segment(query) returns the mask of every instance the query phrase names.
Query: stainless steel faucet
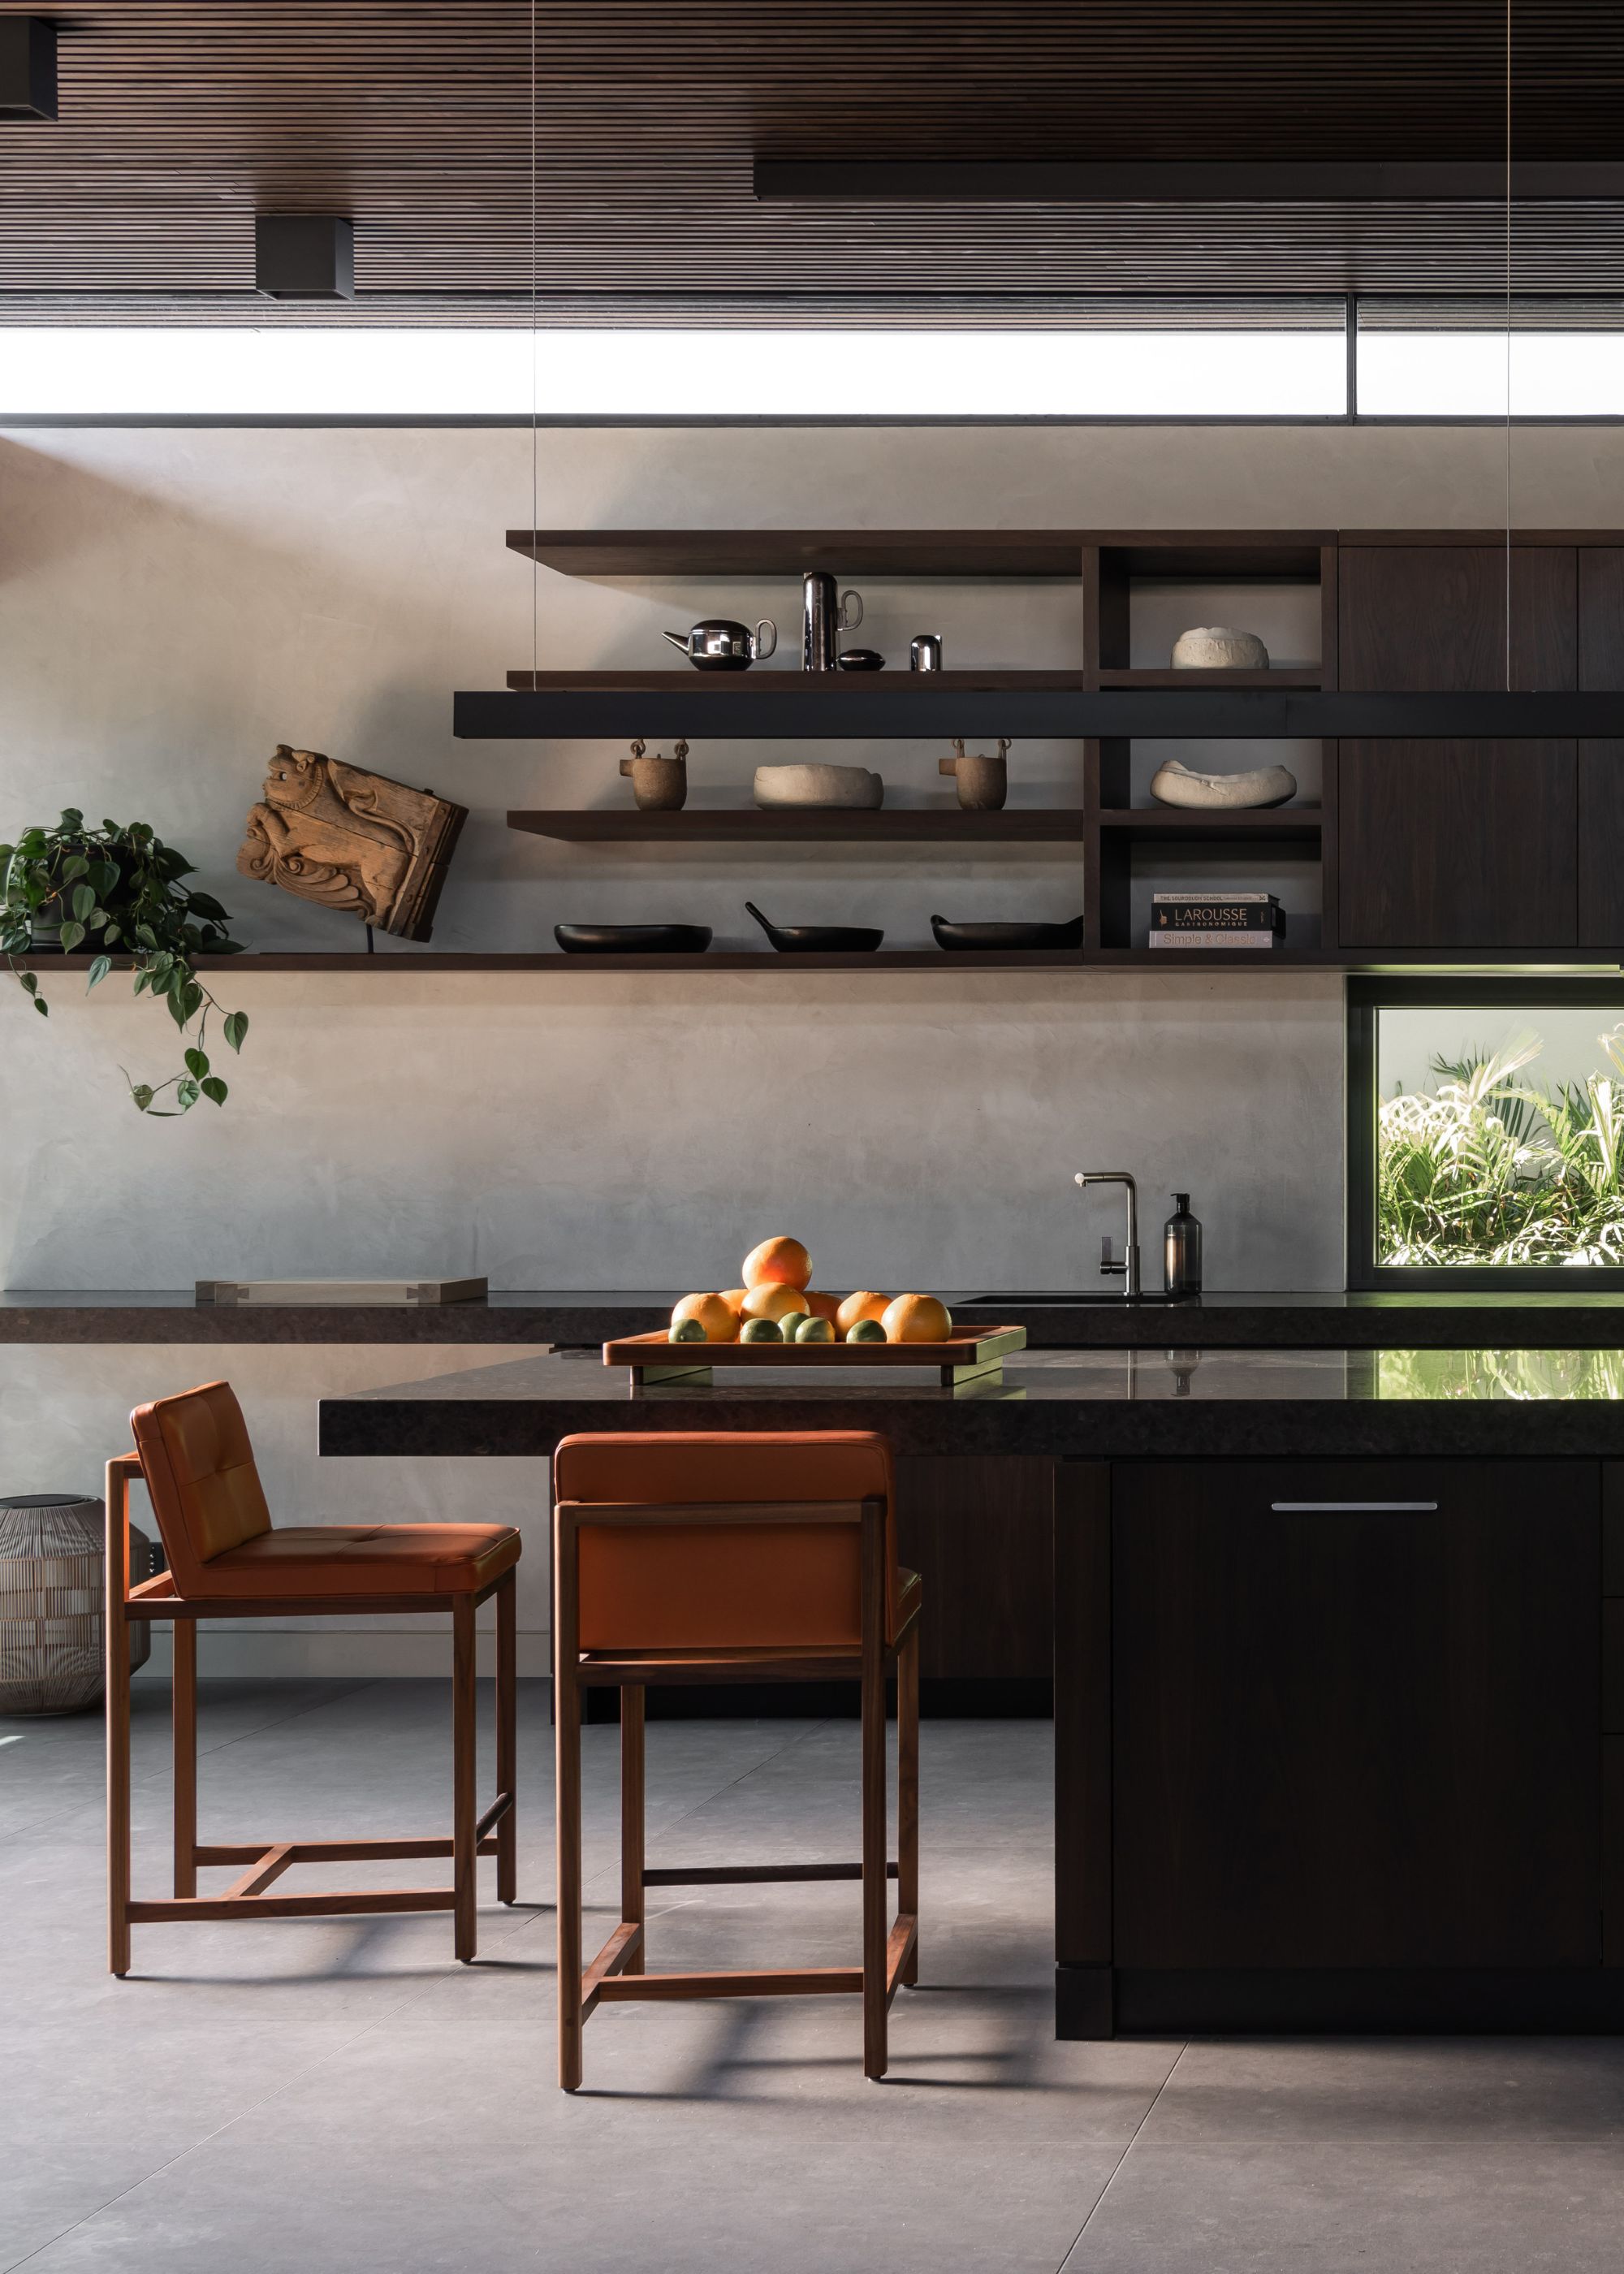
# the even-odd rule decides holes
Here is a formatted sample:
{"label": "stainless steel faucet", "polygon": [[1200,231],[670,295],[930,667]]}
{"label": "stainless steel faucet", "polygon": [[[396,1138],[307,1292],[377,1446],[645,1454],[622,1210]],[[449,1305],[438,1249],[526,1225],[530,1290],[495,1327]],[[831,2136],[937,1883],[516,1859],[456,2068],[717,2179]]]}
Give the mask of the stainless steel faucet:
{"label": "stainless steel faucet", "polygon": [[1118,1182],[1127,1187],[1127,1241],[1124,1259],[1117,1261],[1110,1257],[1110,1239],[1103,1240],[1101,1269],[1102,1276],[1121,1273],[1124,1277],[1123,1299],[1137,1300],[1141,1293],[1136,1184],[1132,1175],[1124,1171],[1077,1171],[1074,1180],[1079,1187]]}

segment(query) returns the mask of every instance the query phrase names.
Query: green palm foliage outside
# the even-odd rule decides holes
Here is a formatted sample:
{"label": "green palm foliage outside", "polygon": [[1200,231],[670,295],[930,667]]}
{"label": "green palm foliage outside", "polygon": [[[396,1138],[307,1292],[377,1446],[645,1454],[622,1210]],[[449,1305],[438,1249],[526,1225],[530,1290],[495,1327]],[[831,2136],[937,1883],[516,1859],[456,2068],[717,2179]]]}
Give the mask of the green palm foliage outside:
{"label": "green palm foliage outside", "polygon": [[1476,1054],[1455,1065],[1434,1059],[1435,1090],[1396,1094],[1378,1107],[1378,1249],[1382,1265],[1624,1265],[1624,1028],[1623,1024],[1598,1038],[1611,1069],[1546,1088],[1518,1080],[1544,1047],[1538,1035],[1526,1033],[1492,1054]]}

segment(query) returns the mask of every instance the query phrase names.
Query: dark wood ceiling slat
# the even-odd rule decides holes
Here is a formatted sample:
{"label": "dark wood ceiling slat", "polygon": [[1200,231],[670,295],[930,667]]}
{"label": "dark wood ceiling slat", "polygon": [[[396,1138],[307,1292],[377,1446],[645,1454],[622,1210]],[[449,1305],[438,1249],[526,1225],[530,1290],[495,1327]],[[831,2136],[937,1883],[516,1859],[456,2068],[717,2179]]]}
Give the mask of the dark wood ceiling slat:
{"label": "dark wood ceiling slat", "polygon": [[[753,160],[846,161],[1498,161],[1503,128],[1504,0],[1165,0],[870,1],[831,27],[827,1],[707,0],[703,39],[662,0],[543,0],[538,10],[538,273],[541,291],[647,294],[907,293],[931,287],[987,293],[1492,292],[1503,280],[1504,236],[1492,209],[1402,204],[1282,207],[762,207],[752,197]],[[0,317],[34,320],[49,295],[246,294],[256,203],[353,213],[359,297],[347,320],[399,320],[367,294],[462,295],[475,322],[481,297],[509,297],[530,286],[530,0],[84,0],[62,14],[60,121],[0,126]],[[1517,153],[1532,162],[1612,159],[1624,98],[1624,11],[1582,0],[1541,0],[1515,24]],[[1624,208],[1546,204],[1517,213],[1514,280],[1523,291],[1624,291]],[[304,320],[254,302],[263,321]]]}

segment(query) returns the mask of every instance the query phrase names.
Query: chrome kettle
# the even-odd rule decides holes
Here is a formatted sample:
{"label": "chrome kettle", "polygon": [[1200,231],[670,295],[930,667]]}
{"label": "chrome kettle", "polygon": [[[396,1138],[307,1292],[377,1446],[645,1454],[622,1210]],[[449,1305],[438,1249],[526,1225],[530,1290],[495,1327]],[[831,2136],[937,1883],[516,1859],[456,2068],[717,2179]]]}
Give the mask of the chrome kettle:
{"label": "chrome kettle", "polygon": [[699,621],[686,634],[667,630],[661,636],[682,652],[697,669],[714,671],[743,671],[753,662],[769,657],[776,651],[777,626],[770,620],[760,620],[753,633],[747,625],[732,620],[710,619]]}

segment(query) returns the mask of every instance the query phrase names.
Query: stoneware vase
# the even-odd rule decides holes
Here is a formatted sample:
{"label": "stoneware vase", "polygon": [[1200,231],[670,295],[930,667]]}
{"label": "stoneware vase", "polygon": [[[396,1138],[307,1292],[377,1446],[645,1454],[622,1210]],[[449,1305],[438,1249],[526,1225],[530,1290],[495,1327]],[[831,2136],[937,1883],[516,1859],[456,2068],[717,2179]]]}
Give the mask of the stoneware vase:
{"label": "stoneware vase", "polygon": [[[45,1715],[75,1712],[95,1703],[103,1689],[102,1630],[104,1570],[104,1510],[102,1500],[60,1491],[0,1499],[0,1715]],[[131,1584],[152,1576],[153,1555],[147,1535],[131,1526]],[[131,1667],[144,1665],[150,1653],[150,1625],[142,1621],[131,1626]]]}
{"label": "stoneware vase", "polygon": [[1011,743],[1004,738],[999,739],[996,757],[965,753],[962,740],[953,739],[954,757],[939,761],[939,773],[956,778],[959,804],[962,809],[987,811],[1003,809],[1007,794],[1007,772],[1006,754]]}
{"label": "stoneware vase", "polygon": [[686,765],[688,746],[684,740],[675,743],[671,759],[660,755],[646,756],[644,743],[640,739],[631,744],[632,756],[620,761],[620,776],[631,779],[635,803],[639,810],[680,810],[685,804],[688,784]]}

